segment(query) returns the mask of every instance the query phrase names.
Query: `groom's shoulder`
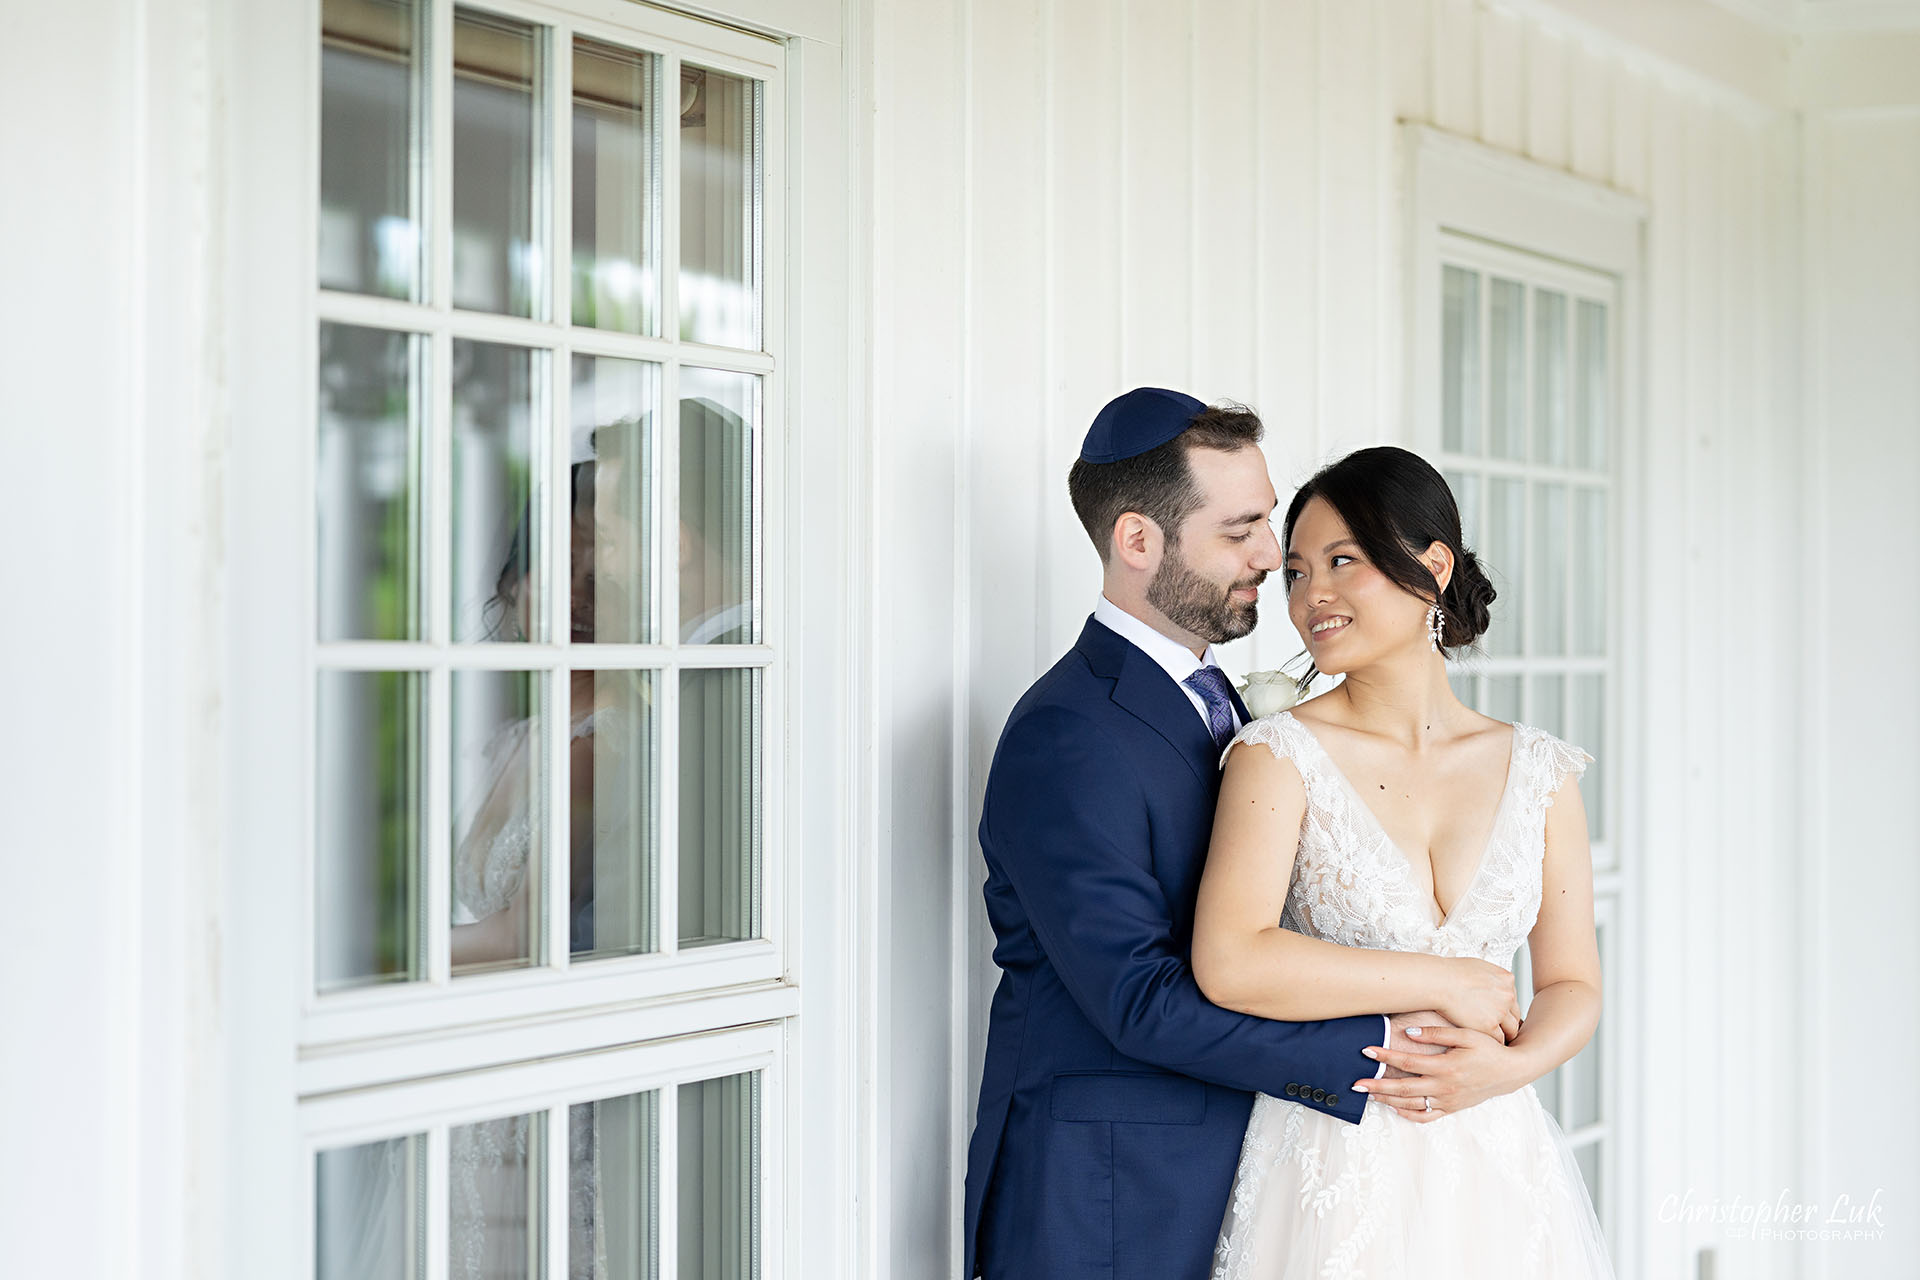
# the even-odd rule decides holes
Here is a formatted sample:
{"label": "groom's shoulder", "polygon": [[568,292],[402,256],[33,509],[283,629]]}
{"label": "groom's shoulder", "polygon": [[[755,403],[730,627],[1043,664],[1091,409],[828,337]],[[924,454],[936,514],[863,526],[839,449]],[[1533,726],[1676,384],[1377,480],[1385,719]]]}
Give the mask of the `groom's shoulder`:
{"label": "groom's shoulder", "polygon": [[1096,738],[1102,737],[1115,710],[1111,696],[1112,680],[1097,674],[1085,654],[1077,647],[1067,651],[1027,689],[1009,714],[1001,739],[1003,747],[1010,742],[1092,733]]}

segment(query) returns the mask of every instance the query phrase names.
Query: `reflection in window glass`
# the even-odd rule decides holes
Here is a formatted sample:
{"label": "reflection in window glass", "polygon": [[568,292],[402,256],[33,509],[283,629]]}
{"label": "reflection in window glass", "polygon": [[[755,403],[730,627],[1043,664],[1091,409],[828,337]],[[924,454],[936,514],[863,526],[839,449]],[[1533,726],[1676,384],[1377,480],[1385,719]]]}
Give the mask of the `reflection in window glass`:
{"label": "reflection in window glass", "polygon": [[659,57],[578,37],[574,46],[572,149],[572,316],[575,324],[649,335],[658,333],[660,187],[657,82]]}
{"label": "reflection in window glass", "polygon": [[571,886],[571,951],[577,960],[654,951],[659,858],[658,818],[660,717],[657,708],[660,675],[652,671],[576,671],[571,673],[574,718],[570,744]]}
{"label": "reflection in window glass", "polygon": [[760,674],[757,669],[683,670],[680,695],[679,914],[680,945],[687,948],[758,937],[761,789]]}
{"label": "reflection in window glass", "polygon": [[1489,452],[1493,457],[1522,460],[1526,459],[1526,379],[1525,286],[1515,281],[1496,278],[1491,281],[1489,324]]}
{"label": "reflection in window glass", "polygon": [[1575,1149],[1575,1158],[1591,1199],[1596,1216],[1602,1223],[1606,1221],[1602,1197],[1602,1173],[1601,1156],[1602,1140],[1581,1145]]}
{"label": "reflection in window glass", "polygon": [[575,642],[650,643],[657,641],[657,576],[653,553],[657,495],[655,415],[659,394],[659,369],[656,365],[624,359],[575,355],[572,366],[573,509],[571,551],[571,637]]}
{"label": "reflection in window glass", "polygon": [[321,991],[420,977],[421,912],[420,869],[424,862],[424,676],[416,672],[322,671],[318,683],[319,775],[316,883],[316,980]]}
{"label": "reflection in window glass", "polygon": [[1608,352],[1608,335],[1605,304],[1581,299],[1576,310],[1574,375],[1574,466],[1597,470],[1606,467],[1606,439],[1609,425]]}
{"label": "reflection in window glass", "polygon": [[1529,589],[1533,613],[1529,634],[1529,654],[1561,657],[1567,652],[1568,540],[1568,509],[1566,485],[1550,483],[1534,485],[1535,575]]}
{"label": "reflection in window glass", "polygon": [[418,341],[410,335],[325,323],[319,329],[317,476],[318,619],[320,640],[407,640],[420,638],[422,424],[420,415]]}
{"label": "reflection in window glass", "polygon": [[1481,447],[1480,387],[1481,383],[1480,274],[1447,264],[1443,269],[1442,376],[1442,445],[1449,452],[1478,454]]}
{"label": "reflection in window glass", "polygon": [[1482,709],[1489,717],[1509,724],[1524,721],[1523,694],[1523,678],[1518,675],[1496,675],[1487,678],[1487,700]]}
{"label": "reflection in window glass", "polygon": [[321,1152],[315,1158],[315,1280],[417,1280],[425,1274],[424,1233],[421,1210],[424,1200],[424,1135],[414,1135]]}
{"label": "reflection in window glass", "polygon": [[452,342],[452,635],[457,642],[520,641],[544,635],[543,522],[534,516],[532,485],[534,438],[535,379],[545,357],[521,348],[457,339]]}
{"label": "reflection in window glass", "polygon": [[700,67],[684,66],[680,86],[680,337],[691,342],[754,349],[760,344],[760,250],[761,158],[760,83]]}
{"label": "reflection in window glass", "polygon": [[1567,364],[1567,300],[1565,294],[1550,290],[1534,290],[1534,393],[1535,461],[1556,466],[1565,465],[1567,458],[1568,387]]}
{"label": "reflection in window glass", "polygon": [[426,6],[407,0],[323,0],[322,9],[319,283],[324,288],[402,298],[418,297],[422,240],[420,191],[425,161],[413,144],[421,123],[417,107]]}
{"label": "reflection in window glass", "polygon": [[544,1252],[544,1114],[524,1114],[453,1127],[448,1132],[448,1273],[452,1280],[538,1280],[546,1274]]}
{"label": "reflection in window glass", "polygon": [[537,961],[545,823],[539,682],[531,672],[456,671],[450,676],[453,809],[450,946],[454,974],[525,965]]}
{"label": "reflection in window glass", "polygon": [[534,189],[540,171],[542,31],[530,25],[494,15],[461,9],[455,11],[454,28],[452,248],[452,297],[455,306],[527,317],[543,311],[544,273],[536,210],[543,206]]}
{"label": "reflection in window glass", "polygon": [[1566,735],[1565,698],[1566,677],[1560,673],[1534,675],[1531,679],[1531,708],[1529,720],[1532,725],[1564,739]]}
{"label": "reflection in window glass", "polygon": [[755,537],[757,495],[755,423],[758,380],[748,375],[688,367],[680,372],[680,499],[679,637],[682,644],[750,644],[760,642],[757,559]]}
{"label": "reflection in window glass", "polygon": [[757,1072],[680,1086],[678,1090],[678,1280],[755,1280],[759,1276],[760,1080]]}
{"label": "reflection in window glass", "polygon": [[659,1274],[657,1200],[659,1172],[658,1094],[651,1092],[576,1105],[570,1108],[569,1221],[569,1280],[656,1280]]}
{"label": "reflection in window glass", "polygon": [[1606,496],[1605,490],[1584,487],[1573,490],[1572,534],[1573,548],[1573,573],[1571,583],[1573,595],[1573,653],[1584,656],[1603,656],[1606,646],[1606,604],[1607,590],[1605,553],[1607,534]]}
{"label": "reflection in window glass", "polygon": [[1498,594],[1492,609],[1492,621],[1485,641],[1489,652],[1496,656],[1518,656],[1522,647],[1521,584],[1525,581],[1527,561],[1525,542],[1525,482],[1496,476],[1489,482],[1486,520],[1484,568],[1495,583]]}
{"label": "reflection in window glass", "polygon": [[1610,770],[1606,729],[1605,676],[1600,674],[1580,674],[1572,677],[1571,694],[1570,741],[1594,757],[1580,781],[1584,804],[1587,812],[1590,838],[1597,842],[1606,838],[1606,779]]}

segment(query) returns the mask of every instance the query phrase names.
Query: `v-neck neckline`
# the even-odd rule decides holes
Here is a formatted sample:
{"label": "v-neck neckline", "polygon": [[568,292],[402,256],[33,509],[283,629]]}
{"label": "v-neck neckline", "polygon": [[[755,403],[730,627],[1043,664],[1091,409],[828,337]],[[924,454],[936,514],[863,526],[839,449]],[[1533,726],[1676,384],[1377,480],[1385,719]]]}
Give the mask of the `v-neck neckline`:
{"label": "v-neck neckline", "polygon": [[[1446,928],[1452,921],[1460,906],[1470,898],[1485,870],[1512,792],[1520,755],[1520,725],[1516,722],[1510,725],[1509,760],[1502,790],[1495,806],[1487,837],[1471,876],[1452,907],[1443,910],[1431,888],[1425,896],[1440,918],[1433,928],[1439,930]],[[1364,798],[1304,720],[1289,711],[1287,715],[1309,739],[1329,770],[1372,824],[1382,840],[1400,859],[1405,872],[1415,887],[1412,859],[1390,834]]]}

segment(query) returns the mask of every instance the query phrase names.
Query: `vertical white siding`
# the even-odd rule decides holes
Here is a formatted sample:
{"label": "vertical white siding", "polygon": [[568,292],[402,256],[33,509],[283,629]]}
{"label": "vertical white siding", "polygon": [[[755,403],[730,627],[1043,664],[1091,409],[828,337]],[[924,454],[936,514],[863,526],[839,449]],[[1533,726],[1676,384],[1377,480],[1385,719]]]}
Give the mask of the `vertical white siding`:
{"label": "vertical white siding", "polygon": [[1809,1163],[1834,1194],[1846,1193],[1859,1205],[1882,1187],[1888,1236],[1875,1243],[1807,1250],[1807,1274],[1817,1277],[1909,1273],[1914,1265],[1897,1206],[1920,1204],[1920,1179],[1913,1157],[1920,1127],[1904,1109],[1862,1107],[1859,1081],[1920,1051],[1912,998],[1920,983],[1920,935],[1912,919],[1920,884],[1911,808],[1920,725],[1920,681],[1914,661],[1920,618],[1920,574],[1914,562],[1914,497],[1920,490],[1920,219],[1920,109],[1837,113],[1808,124],[1808,243],[1817,248],[1808,277],[1809,413],[1802,492],[1809,511],[1803,591],[1792,592],[1811,617],[1807,691],[1812,804],[1798,867],[1799,915],[1818,944],[1805,992],[1808,1009],[1819,1014],[1808,1030]]}

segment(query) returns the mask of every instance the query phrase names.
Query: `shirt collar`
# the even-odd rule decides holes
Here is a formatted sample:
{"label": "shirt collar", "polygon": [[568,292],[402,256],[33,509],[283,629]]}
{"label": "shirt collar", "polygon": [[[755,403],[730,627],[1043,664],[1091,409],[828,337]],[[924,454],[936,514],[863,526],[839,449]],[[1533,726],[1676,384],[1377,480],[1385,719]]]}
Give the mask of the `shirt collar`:
{"label": "shirt collar", "polygon": [[1215,646],[1209,644],[1202,658],[1196,659],[1191,650],[1178,641],[1161,633],[1145,622],[1114,604],[1102,592],[1094,612],[1094,619],[1133,644],[1163,668],[1176,684],[1182,684],[1194,672],[1204,666],[1219,666]]}

